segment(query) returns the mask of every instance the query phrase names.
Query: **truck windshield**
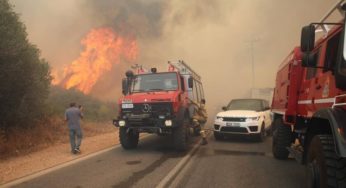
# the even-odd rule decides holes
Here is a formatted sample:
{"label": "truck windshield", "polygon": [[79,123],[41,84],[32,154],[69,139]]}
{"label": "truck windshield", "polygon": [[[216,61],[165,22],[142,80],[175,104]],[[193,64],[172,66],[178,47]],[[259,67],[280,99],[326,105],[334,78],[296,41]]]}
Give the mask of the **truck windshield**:
{"label": "truck windshield", "polygon": [[159,91],[166,91],[177,90],[178,88],[177,74],[172,72],[173,73],[163,73],[149,74],[137,75],[134,79],[132,86],[132,92],[138,92]]}
{"label": "truck windshield", "polygon": [[238,100],[233,100],[228,104],[227,109],[230,110],[245,110],[258,111],[262,111],[263,109],[262,105],[262,101],[261,100],[253,99],[236,99]]}

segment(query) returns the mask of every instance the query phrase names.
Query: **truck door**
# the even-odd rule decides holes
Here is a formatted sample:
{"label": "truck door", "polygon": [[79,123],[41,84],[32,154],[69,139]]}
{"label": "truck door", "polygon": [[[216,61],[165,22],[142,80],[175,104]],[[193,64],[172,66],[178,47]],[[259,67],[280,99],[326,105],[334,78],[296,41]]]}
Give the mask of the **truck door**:
{"label": "truck door", "polygon": [[[316,89],[317,81],[316,77],[318,69],[319,68],[313,67],[307,67],[306,69],[305,67],[303,81],[300,88],[299,92],[298,107],[298,113],[303,115],[312,116],[315,110],[314,108],[313,101],[315,97],[314,93]],[[315,52],[312,52],[315,56],[314,60],[318,66],[320,59],[321,48],[320,47],[317,49],[313,51]]]}
{"label": "truck door", "polygon": [[322,61],[321,61],[323,69],[320,69],[320,71],[317,78],[317,84],[315,88],[315,101],[314,99],[315,108],[317,109],[329,107],[334,102],[334,98],[332,97],[336,95],[336,90],[332,88],[336,88],[335,83],[334,69],[335,69],[339,44],[341,33],[342,32],[337,32],[337,33],[329,37],[326,41],[325,46],[324,44],[325,52],[322,59],[322,57],[321,56]]}

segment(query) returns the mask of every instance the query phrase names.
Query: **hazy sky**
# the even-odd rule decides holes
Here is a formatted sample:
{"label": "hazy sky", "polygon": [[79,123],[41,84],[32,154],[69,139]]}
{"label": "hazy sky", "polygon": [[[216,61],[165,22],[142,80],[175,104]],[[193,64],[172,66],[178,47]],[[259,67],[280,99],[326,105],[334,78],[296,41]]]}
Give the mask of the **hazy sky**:
{"label": "hazy sky", "polygon": [[[274,87],[276,70],[281,62],[294,46],[299,44],[301,27],[311,22],[318,21],[336,1],[332,0],[215,0],[191,0],[187,1],[177,0],[63,0],[56,1],[37,0],[10,0],[15,6],[15,11],[21,15],[21,19],[26,25],[30,40],[41,49],[43,57],[49,61],[53,69],[59,69],[68,64],[78,57],[81,50],[80,41],[92,28],[98,27],[111,26],[120,33],[135,35],[139,44],[139,57],[136,63],[143,64],[148,67],[155,66],[165,69],[167,60],[183,59],[202,76],[208,105],[211,111],[218,109],[232,98],[247,97],[251,84],[252,77],[251,68],[252,63],[250,41],[255,40],[254,45],[255,87]],[[118,67],[109,75],[105,75],[105,80],[107,87],[98,86],[101,92],[94,91],[94,95],[108,99],[116,99],[120,94],[119,87],[120,83],[119,79],[130,65],[124,63]]]}

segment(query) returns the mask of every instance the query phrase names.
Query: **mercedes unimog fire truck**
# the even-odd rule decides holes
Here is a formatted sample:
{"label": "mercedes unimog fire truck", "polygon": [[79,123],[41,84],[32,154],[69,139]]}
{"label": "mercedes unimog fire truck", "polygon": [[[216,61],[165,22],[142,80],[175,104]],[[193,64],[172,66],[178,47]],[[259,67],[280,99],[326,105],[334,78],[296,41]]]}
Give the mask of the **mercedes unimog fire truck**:
{"label": "mercedes unimog fire truck", "polygon": [[195,106],[191,104],[191,100],[197,102],[204,98],[204,93],[201,78],[194,70],[183,61],[180,60],[175,62],[168,62],[168,72],[157,72],[156,67],[148,71],[140,66],[137,66],[135,73],[132,71],[127,71],[122,83],[123,97],[119,99],[119,118],[113,121],[114,125],[119,127],[119,131],[120,143],[124,149],[133,149],[137,147],[140,133],[155,133],[159,135],[166,135],[172,137],[174,146],[177,150],[186,150],[188,145],[187,141],[191,131],[198,136],[200,129],[200,125],[193,124],[191,119],[194,114]]}
{"label": "mercedes unimog fire truck", "polygon": [[[344,0],[337,3],[318,23],[312,23],[302,28],[301,42],[301,46],[294,49],[281,65],[277,73],[272,108],[274,123],[272,150],[275,158],[280,159],[287,159],[290,154],[307,167],[307,187],[346,187],[346,69],[346,59],[345,18],[341,22],[331,23],[326,21],[334,13],[340,12],[344,18],[345,10]],[[315,41],[315,33],[323,34],[324,35]]]}

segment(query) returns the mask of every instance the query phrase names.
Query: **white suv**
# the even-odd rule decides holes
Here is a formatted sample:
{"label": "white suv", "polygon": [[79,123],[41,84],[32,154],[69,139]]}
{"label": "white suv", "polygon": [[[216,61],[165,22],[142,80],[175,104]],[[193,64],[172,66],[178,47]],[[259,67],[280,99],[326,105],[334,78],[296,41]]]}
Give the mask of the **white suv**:
{"label": "white suv", "polygon": [[271,127],[271,122],[270,109],[268,101],[261,99],[234,99],[229,103],[227,107],[223,107],[224,112],[219,112],[216,116],[214,124],[214,135],[216,140],[222,139],[224,134],[232,134],[251,135],[255,136],[258,141],[263,141],[267,131],[268,133]]}

